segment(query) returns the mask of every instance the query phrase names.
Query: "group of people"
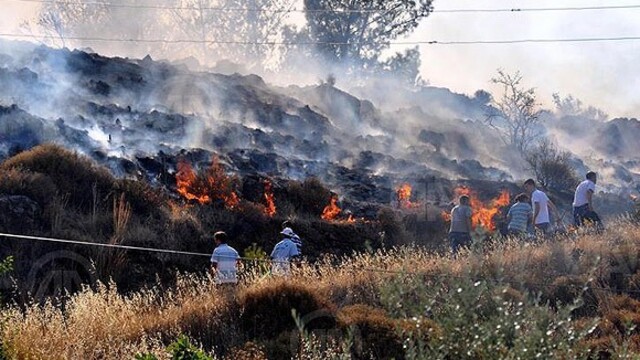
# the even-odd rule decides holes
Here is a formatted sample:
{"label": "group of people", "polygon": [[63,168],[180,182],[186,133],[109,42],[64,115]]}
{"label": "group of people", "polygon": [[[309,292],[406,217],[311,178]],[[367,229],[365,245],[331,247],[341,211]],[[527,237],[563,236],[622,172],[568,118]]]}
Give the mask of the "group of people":
{"label": "group of people", "polygon": [[[510,208],[507,214],[507,235],[517,237],[522,237],[537,232],[545,235],[551,233],[553,229],[551,220],[553,214],[557,224],[563,221],[556,206],[543,191],[537,188],[535,180],[529,179],[524,182],[524,192],[515,197],[515,202]],[[588,223],[593,224],[601,231],[602,223],[600,218],[593,208],[593,198],[597,181],[597,174],[591,171],[586,174],[586,179],[579,184],[575,191],[573,203],[574,226],[579,227]],[[464,195],[459,198],[459,203],[451,211],[451,222],[449,234],[450,247],[455,255],[461,247],[465,247],[471,244],[472,220],[472,210],[470,206],[470,200],[468,196]]]}
{"label": "group of people", "polygon": [[[228,244],[228,237],[225,232],[219,231],[214,234],[213,238],[216,246],[210,259],[216,284],[224,286],[237,284],[238,280],[238,269],[241,264],[241,258],[238,252]],[[283,239],[275,245],[270,255],[271,269],[272,274],[281,276],[285,276],[289,275],[292,262],[301,257],[302,253],[302,240],[292,229],[290,221],[285,221],[282,225],[282,230],[280,233]]]}

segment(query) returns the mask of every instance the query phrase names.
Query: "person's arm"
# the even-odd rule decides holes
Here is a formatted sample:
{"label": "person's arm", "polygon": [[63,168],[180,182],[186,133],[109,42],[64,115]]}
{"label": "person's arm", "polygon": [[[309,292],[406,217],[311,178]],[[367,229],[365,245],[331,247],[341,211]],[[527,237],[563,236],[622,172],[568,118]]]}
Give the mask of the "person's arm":
{"label": "person's arm", "polygon": [[472,225],[472,212],[470,209],[466,217],[467,228],[470,234],[473,230]]}
{"label": "person's arm", "polygon": [[540,212],[540,206],[539,202],[535,202],[534,205],[534,214],[533,216],[534,222],[536,218],[537,219]]}
{"label": "person's arm", "polygon": [[593,190],[589,189],[587,192],[587,196],[588,206],[589,211],[593,211],[593,206],[592,202],[593,194],[594,194]]}

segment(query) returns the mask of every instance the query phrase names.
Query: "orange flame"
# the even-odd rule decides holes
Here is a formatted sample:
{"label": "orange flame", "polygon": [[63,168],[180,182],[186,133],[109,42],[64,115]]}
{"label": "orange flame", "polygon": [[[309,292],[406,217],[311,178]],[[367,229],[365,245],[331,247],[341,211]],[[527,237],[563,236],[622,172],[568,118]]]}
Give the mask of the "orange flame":
{"label": "orange flame", "polygon": [[[502,190],[499,196],[487,204],[483,203],[477,196],[476,192],[467,187],[459,187],[454,190],[456,198],[466,194],[470,199],[470,204],[473,211],[472,216],[472,225],[475,229],[478,225],[489,231],[496,231],[495,216],[499,214],[501,209],[509,205],[510,203],[510,193],[506,190]],[[451,216],[449,213],[443,212],[442,216],[447,221],[451,221]]]}
{"label": "orange flame", "polygon": [[225,174],[224,169],[215,156],[213,157],[211,167],[201,174],[197,174],[189,163],[181,159],[177,166],[178,170],[176,174],[176,184],[178,193],[188,200],[196,200],[201,204],[208,204],[214,199],[223,201],[226,207],[232,209],[239,205],[240,199],[233,189],[233,179]]}
{"label": "orange flame", "polygon": [[276,214],[276,210],[275,199],[272,189],[272,184],[269,180],[265,180],[264,183],[264,197],[266,205],[265,206],[265,214],[270,217],[272,217]]}
{"label": "orange flame", "polygon": [[398,203],[398,207],[406,209],[415,208],[421,205],[411,201],[412,189],[411,185],[407,183],[402,183],[396,190],[396,195]]}
{"label": "orange flame", "polygon": [[190,164],[183,160],[180,160],[177,165],[176,184],[178,193],[188,200],[196,200],[201,204],[208,204],[212,199],[207,194],[208,191],[206,187],[201,184],[196,173],[193,169]]}
{"label": "orange flame", "polygon": [[327,205],[324,209],[322,213],[321,218],[328,221],[336,219],[337,216],[341,213],[341,209],[337,206],[338,197],[336,196],[332,196],[329,205]]}

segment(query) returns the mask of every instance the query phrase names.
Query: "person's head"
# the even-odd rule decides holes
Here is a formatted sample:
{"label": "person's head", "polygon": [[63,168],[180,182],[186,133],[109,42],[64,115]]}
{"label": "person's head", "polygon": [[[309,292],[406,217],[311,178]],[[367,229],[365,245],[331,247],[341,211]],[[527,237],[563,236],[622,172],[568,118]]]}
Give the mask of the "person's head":
{"label": "person's head", "polygon": [[459,197],[459,204],[462,205],[467,205],[467,207],[470,203],[470,199],[469,196],[465,195],[463,195]]}
{"label": "person's head", "polygon": [[227,234],[223,231],[219,231],[215,233],[213,237],[216,244],[216,245],[225,244],[227,243],[227,238],[228,240]]}
{"label": "person's head", "polygon": [[586,175],[586,179],[592,181],[594,184],[597,183],[597,174],[595,172],[591,171],[589,171]]}
{"label": "person's head", "polygon": [[290,221],[288,220],[287,220],[283,222],[281,226],[282,228],[283,229],[288,228],[292,228],[292,225]]}
{"label": "person's head", "polygon": [[284,228],[280,233],[285,239],[288,238],[292,238],[295,234],[291,228],[287,227],[288,228]]}
{"label": "person's head", "polygon": [[535,180],[531,179],[527,179],[524,183],[524,188],[527,193],[532,193],[535,189]]}
{"label": "person's head", "polygon": [[516,202],[525,203],[529,201],[529,198],[527,194],[523,193],[521,193],[515,197],[515,200]]}

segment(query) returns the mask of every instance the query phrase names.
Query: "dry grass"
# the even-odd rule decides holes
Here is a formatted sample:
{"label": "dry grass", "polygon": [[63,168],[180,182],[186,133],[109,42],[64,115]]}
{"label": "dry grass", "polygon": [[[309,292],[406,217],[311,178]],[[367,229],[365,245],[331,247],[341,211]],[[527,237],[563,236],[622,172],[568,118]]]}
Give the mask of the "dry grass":
{"label": "dry grass", "polygon": [[[168,290],[159,288],[136,292],[129,296],[120,295],[113,284],[95,290],[87,289],[69,298],[63,307],[51,304],[30,306],[25,309],[15,306],[4,309],[3,316],[2,337],[6,352],[11,358],[30,359],[54,358],[111,359],[131,358],[138,352],[152,351],[157,353],[180,334],[187,334],[206,349],[221,354],[241,353],[258,358],[283,346],[283,332],[295,330],[294,323],[288,317],[285,323],[280,323],[295,306],[303,315],[318,309],[342,309],[337,317],[344,326],[353,325],[363,327],[375,338],[385,335],[396,345],[390,331],[392,324],[405,324],[411,311],[390,306],[388,290],[392,283],[405,304],[420,303],[425,291],[415,283],[446,293],[464,279],[499,285],[501,300],[513,305],[532,298],[558,306],[576,304],[576,308],[590,306],[591,311],[576,312],[576,324],[590,324],[585,319],[593,319],[599,323],[585,345],[596,353],[623,344],[630,350],[639,347],[640,303],[636,300],[640,254],[640,227],[632,223],[612,225],[605,235],[584,234],[576,238],[560,238],[538,245],[511,242],[495,245],[489,250],[466,253],[455,259],[408,247],[390,251],[356,255],[343,259],[327,258],[313,265],[307,264],[296,270],[294,276],[287,280],[262,276],[259,272],[245,274],[235,297],[226,296],[216,289],[209,276],[181,275],[176,286]],[[477,299],[478,314],[491,314],[499,305],[493,292]],[[438,328],[440,319],[430,319],[433,328]],[[261,318],[259,329],[253,325]],[[259,344],[246,344],[257,339]]]}

